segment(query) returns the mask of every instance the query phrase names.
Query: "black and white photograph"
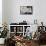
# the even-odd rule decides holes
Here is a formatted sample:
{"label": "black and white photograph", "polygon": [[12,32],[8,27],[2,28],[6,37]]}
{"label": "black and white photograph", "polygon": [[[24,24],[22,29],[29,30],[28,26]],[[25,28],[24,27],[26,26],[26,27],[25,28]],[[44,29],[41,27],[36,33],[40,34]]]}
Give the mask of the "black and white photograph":
{"label": "black and white photograph", "polygon": [[20,6],[20,14],[32,15],[31,14],[33,13],[33,9],[32,6]]}

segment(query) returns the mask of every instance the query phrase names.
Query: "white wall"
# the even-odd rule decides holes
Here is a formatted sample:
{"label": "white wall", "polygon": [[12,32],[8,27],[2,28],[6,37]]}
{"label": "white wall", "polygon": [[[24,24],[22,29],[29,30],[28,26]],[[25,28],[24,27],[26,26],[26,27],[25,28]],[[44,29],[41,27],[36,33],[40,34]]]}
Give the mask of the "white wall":
{"label": "white wall", "polygon": [[[39,25],[41,21],[43,21],[45,26],[46,25],[46,0],[4,0],[5,3],[4,3],[4,16],[3,17],[4,19],[3,20],[5,20],[7,23],[13,23],[13,22],[22,22],[23,20],[26,20],[29,24],[34,23],[34,19],[37,19]],[[28,5],[28,6],[33,6],[33,14],[32,15],[20,15],[20,6],[27,6]],[[4,16],[6,16],[4,17]],[[6,17],[6,18],[5,18]]]}
{"label": "white wall", "polygon": [[[34,15],[20,15],[20,6],[33,6],[32,2],[34,1],[31,0],[14,0],[10,1],[12,2],[12,10],[11,19],[9,16],[9,19],[13,21],[10,22],[9,20],[10,24],[11,22],[23,22],[21,21],[25,20],[29,22],[32,22],[34,17]],[[14,20],[15,20],[16,21],[14,21]]]}
{"label": "white wall", "polygon": [[2,22],[5,23],[3,22],[8,22],[8,20],[7,17],[8,19],[7,14],[7,2],[6,1],[8,0],[2,0]]}
{"label": "white wall", "polygon": [[2,0],[0,0],[0,27],[2,27]]}

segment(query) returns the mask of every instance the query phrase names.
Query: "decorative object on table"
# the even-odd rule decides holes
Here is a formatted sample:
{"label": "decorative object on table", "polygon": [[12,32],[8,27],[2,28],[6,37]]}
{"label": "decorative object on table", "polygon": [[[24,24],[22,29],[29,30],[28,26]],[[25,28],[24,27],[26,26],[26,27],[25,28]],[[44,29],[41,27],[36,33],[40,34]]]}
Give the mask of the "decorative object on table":
{"label": "decorative object on table", "polygon": [[18,25],[18,23],[12,23],[9,25]]}
{"label": "decorative object on table", "polygon": [[25,15],[31,15],[33,12],[33,7],[31,6],[20,6],[20,14]]}
{"label": "decorative object on table", "polygon": [[37,24],[37,19],[35,19],[34,22],[34,24]]}
{"label": "decorative object on table", "polygon": [[38,26],[38,32],[45,32],[46,30],[46,28],[45,30],[46,26],[43,25],[43,22],[41,22],[41,26]]}
{"label": "decorative object on table", "polygon": [[23,22],[20,22],[19,25],[27,25],[27,23],[24,19]]}
{"label": "decorative object on table", "polygon": [[42,27],[43,26],[43,22],[41,22]]}
{"label": "decorative object on table", "polygon": [[42,32],[45,31],[45,25],[44,27],[43,22],[41,22],[41,26],[42,24],[41,29]]}
{"label": "decorative object on table", "polygon": [[28,40],[32,39],[32,32],[30,32],[30,28],[29,26],[26,30],[26,37]]}
{"label": "decorative object on table", "polygon": [[31,40],[32,38],[31,34],[32,35],[30,32],[30,36],[26,36],[26,39]]}

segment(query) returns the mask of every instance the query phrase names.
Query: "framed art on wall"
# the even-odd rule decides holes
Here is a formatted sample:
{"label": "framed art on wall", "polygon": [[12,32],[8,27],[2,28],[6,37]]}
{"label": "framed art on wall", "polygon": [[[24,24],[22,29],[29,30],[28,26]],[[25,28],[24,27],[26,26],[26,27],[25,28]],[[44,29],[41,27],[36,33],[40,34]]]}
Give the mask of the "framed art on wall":
{"label": "framed art on wall", "polygon": [[33,12],[33,7],[31,6],[20,6],[20,14],[25,15],[31,15]]}

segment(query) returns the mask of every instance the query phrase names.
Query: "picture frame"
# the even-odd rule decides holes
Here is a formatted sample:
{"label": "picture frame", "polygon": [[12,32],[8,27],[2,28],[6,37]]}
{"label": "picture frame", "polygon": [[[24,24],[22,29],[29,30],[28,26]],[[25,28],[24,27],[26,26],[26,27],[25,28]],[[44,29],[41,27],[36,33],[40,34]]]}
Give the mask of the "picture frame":
{"label": "picture frame", "polygon": [[25,15],[29,15],[33,14],[33,7],[31,6],[20,6],[20,14]]}

